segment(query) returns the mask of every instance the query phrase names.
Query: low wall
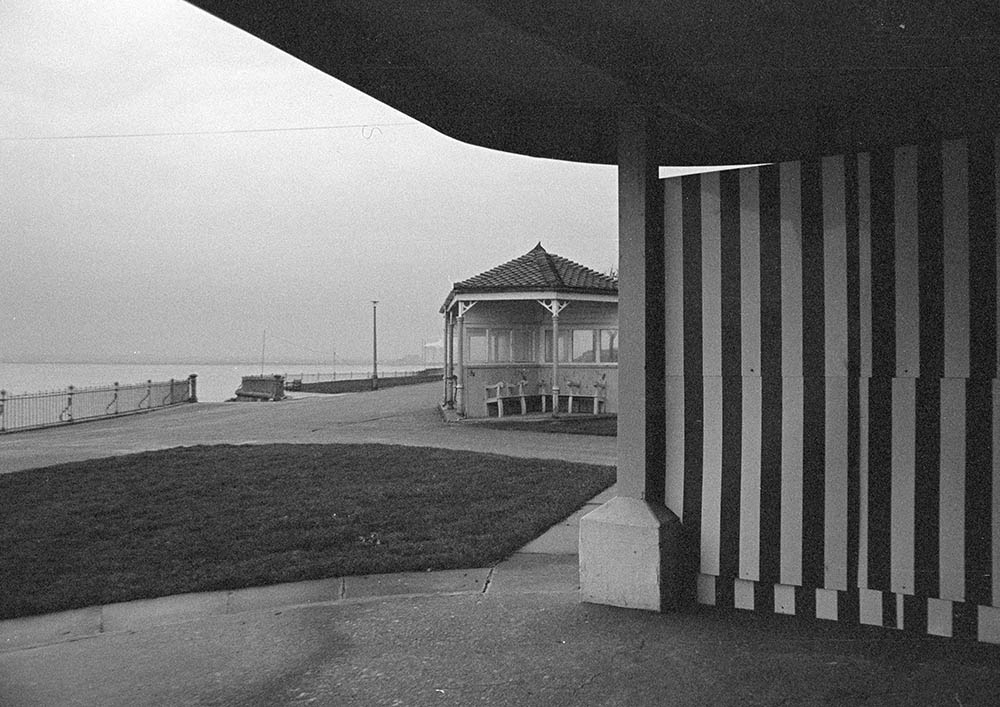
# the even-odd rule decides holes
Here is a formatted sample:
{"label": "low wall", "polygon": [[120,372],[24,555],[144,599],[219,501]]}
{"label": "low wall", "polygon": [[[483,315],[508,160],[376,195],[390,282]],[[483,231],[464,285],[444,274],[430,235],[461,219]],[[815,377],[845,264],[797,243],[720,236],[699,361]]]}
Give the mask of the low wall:
{"label": "low wall", "polygon": [[[310,383],[303,382],[297,389],[303,392],[320,393],[341,393],[371,391],[373,387],[371,378],[360,378],[331,381],[326,381]],[[433,382],[440,382],[443,375],[439,372],[431,374],[378,378],[378,389],[406,385],[412,385]]]}

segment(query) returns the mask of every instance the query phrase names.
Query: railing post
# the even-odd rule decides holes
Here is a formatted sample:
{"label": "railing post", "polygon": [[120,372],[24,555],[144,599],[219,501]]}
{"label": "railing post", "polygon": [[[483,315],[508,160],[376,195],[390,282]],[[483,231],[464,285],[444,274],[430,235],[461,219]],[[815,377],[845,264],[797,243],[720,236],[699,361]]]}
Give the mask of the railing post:
{"label": "railing post", "polygon": [[66,406],[61,413],[59,417],[60,421],[67,421],[71,422],[73,418],[72,406],[74,386],[70,385],[67,389],[67,402]]}
{"label": "railing post", "polygon": [[197,374],[190,374],[188,378],[188,398],[187,402],[194,403],[198,402],[197,395]]}
{"label": "railing post", "polygon": [[0,390],[0,432],[6,431],[5,420],[4,412],[5,413],[6,394],[6,390]]}

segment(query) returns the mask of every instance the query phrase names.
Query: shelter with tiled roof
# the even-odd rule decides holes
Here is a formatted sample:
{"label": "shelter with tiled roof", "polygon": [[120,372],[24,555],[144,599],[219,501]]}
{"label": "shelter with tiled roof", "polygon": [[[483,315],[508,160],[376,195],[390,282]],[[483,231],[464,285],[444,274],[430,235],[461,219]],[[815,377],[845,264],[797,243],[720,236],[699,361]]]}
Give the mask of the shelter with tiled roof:
{"label": "shelter with tiled roof", "polygon": [[615,411],[617,406],[618,311],[618,279],[546,251],[539,242],[530,252],[454,285],[440,310],[444,316],[446,349],[444,404],[469,417],[540,412],[549,414]]}

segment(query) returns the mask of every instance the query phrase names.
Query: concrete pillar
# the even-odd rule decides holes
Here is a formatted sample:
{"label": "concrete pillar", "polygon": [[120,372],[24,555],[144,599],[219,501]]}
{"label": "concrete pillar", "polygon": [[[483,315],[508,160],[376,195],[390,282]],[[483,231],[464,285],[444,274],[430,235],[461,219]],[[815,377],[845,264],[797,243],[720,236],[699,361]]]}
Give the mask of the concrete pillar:
{"label": "concrete pillar", "polygon": [[619,122],[619,329],[620,333],[617,497],[580,520],[580,576],[582,601],[664,611],[687,599],[689,591],[682,530],[678,518],[664,505],[666,484],[666,444],[682,440],[665,440],[665,338],[663,189],[651,148],[655,127],[652,119],[637,108],[625,108]]}

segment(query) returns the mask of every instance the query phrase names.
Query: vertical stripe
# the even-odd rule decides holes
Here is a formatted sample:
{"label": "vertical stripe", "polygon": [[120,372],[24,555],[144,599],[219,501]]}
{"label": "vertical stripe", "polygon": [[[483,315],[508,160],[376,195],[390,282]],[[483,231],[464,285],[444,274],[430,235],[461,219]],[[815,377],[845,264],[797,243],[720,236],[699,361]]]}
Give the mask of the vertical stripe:
{"label": "vertical stripe", "polygon": [[978,636],[978,606],[966,603],[955,603],[953,606],[953,637],[966,640],[976,640]]}
{"label": "vertical stripe", "polygon": [[979,606],[977,619],[978,627],[977,638],[979,641],[997,644],[1000,644],[1000,610],[992,607],[983,606]]}
{"label": "vertical stripe", "polygon": [[928,379],[942,377],[944,373],[944,350],[943,301],[944,285],[942,200],[940,144],[921,146],[918,156],[918,247],[920,375]]}
{"label": "vertical stripe", "polygon": [[702,291],[702,322],[703,376],[722,376],[722,336],[721,227],[720,178],[718,173],[701,174],[701,203]]}
{"label": "vertical stripe", "polygon": [[903,604],[902,629],[909,632],[923,634],[928,632],[928,607],[926,598],[909,595],[903,596]]}
{"label": "vertical stripe", "polygon": [[859,440],[858,456],[859,464],[858,489],[858,555],[857,578],[858,586],[865,589],[871,586],[868,573],[869,563],[869,419],[869,378],[863,377],[858,380],[858,418]]}
{"label": "vertical stripe", "polygon": [[944,356],[946,377],[965,377],[969,375],[969,253],[968,230],[968,170],[965,140],[943,142],[942,160],[944,267]]}
{"label": "vertical stripe", "polygon": [[760,544],[759,574],[762,581],[776,583],[780,580],[781,514],[782,393],[781,336],[782,303],[781,298],[781,237],[780,176],[778,165],[770,165],[759,169],[760,241],[760,323],[762,388],[761,393]]}
{"label": "vertical stripe", "polygon": [[870,160],[870,209],[871,231],[870,235],[871,289],[871,376],[894,376],[896,371],[895,332],[895,239],[893,191],[893,151],[880,150],[872,153]]}
{"label": "vertical stripe", "polygon": [[821,178],[821,167],[819,162],[802,162],[801,168],[802,248],[802,351],[804,376],[825,376],[825,330],[824,301],[825,293],[823,213],[824,209]]}
{"label": "vertical stripe", "polygon": [[885,590],[889,589],[892,476],[892,378],[895,374],[895,240],[893,186],[894,153],[890,150],[878,150],[871,153],[868,162],[868,200],[870,231],[867,239],[862,234],[862,252],[868,243],[870,311],[871,378],[868,383],[867,544],[867,584],[874,589]]}
{"label": "vertical stripe", "polygon": [[859,341],[860,375],[869,377],[872,372],[872,303],[871,219],[870,178],[870,156],[866,153],[858,155],[857,166],[858,257]]}
{"label": "vertical stripe", "polygon": [[755,586],[752,582],[736,579],[734,582],[734,608],[745,610],[754,610],[755,606],[754,602],[755,598]]}
{"label": "vertical stripe", "polygon": [[939,595],[939,570],[940,467],[941,463],[940,436],[941,415],[940,378],[923,377],[916,380],[915,451],[914,489],[915,499],[915,516],[918,520],[915,530],[915,592],[922,596],[935,597]]}
{"label": "vertical stripe", "polygon": [[703,378],[704,390],[704,419],[703,466],[700,526],[700,571],[706,574],[718,575],[720,571],[720,522],[722,487],[723,441],[723,379],[719,377],[707,377]]}
{"label": "vertical stripe", "polygon": [[739,577],[755,581],[760,579],[761,462],[761,425],[762,383],[759,377],[747,376],[742,379],[742,436],[741,456],[742,464],[739,493],[740,509],[739,542]]}
{"label": "vertical stripe", "polygon": [[816,589],[812,587],[799,586],[795,588],[795,599],[796,615],[802,617],[810,619],[816,618]]}
{"label": "vertical stripe", "polygon": [[829,157],[822,160],[823,257],[824,261],[824,299],[825,387],[824,548],[824,588],[847,590],[848,454],[848,369],[847,229],[845,161],[843,157]]}
{"label": "vertical stripe", "polygon": [[992,556],[993,476],[992,379],[996,377],[997,301],[996,297],[997,277],[995,156],[993,139],[969,139],[969,201],[970,379],[967,391],[966,438],[966,600],[983,605],[991,604],[993,579]]}
{"label": "vertical stripe", "polygon": [[810,161],[801,164],[802,248],[802,349],[804,382],[803,395],[803,540],[803,585],[821,587],[824,579],[825,471],[825,359],[823,206],[820,162]]}
{"label": "vertical stripe", "polygon": [[898,628],[897,595],[890,592],[882,592],[882,625],[887,628]]}
{"label": "vertical stripe", "polygon": [[760,232],[761,228],[759,186],[759,173],[757,168],[739,169],[740,246],[741,343],[742,347],[742,376],[761,376],[761,335]]}
{"label": "vertical stripe", "polygon": [[781,584],[798,585],[802,584],[803,472],[803,435],[802,416],[804,391],[802,377],[784,377],[783,381],[781,430],[782,452],[781,468],[780,579]]}
{"label": "vertical stripe", "polygon": [[847,377],[839,376],[826,379],[825,481],[824,498],[824,577],[823,586],[829,589],[848,590],[847,560],[848,508],[848,388],[852,387]]}
{"label": "vertical stripe", "polygon": [[684,216],[681,178],[663,180],[664,200],[664,269],[662,284],[665,295],[665,305],[666,355],[665,370],[667,376],[680,376],[684,374],[684,264],[683,260]]}
{"label": "vertical stripe", "polygon": [[892,449],[891,514],[891,559],[890,586],[892,591],[901,594],[912,594],[914,585],[914,479],[913,472],[915,461],[915,381],[912,377],[892,379],[892,426],[891,445]]}
{"label": "vertical stripe", "polygon": [[992,529],[992,597],[991,605],[1000,607],[1000,381],[994,380],[991,383],[993,405],[992,412],[992,467],[991,471],[992,489],[991,523]]}
{"label": "vertical stripe", "polygon": [[940,435],[941,442],[939,539],[940,557],[940,598],[962,602],[965,598],[965,536],[965,420],[966,408],[964,379],[943,379],[941,386]]}
{"label": "vertical stripe", "polygon": [[696,598],[698,603],[709,605],[716,605],[716,590],[715,592],[716,577],[710,575],[698,574],[696,581]]}
{"label": "vertical stripe", "polygon": [[[860,497],[859,493],[860,463],[860,406],[858,377],[860,368],[859,233],[858,203],[857,158],[849,154],[845,159],[845,237],[847,332],[847,438],[846,582],[849,590],[858,587],[859,545],[860,519],[859,515]],[[858,621],[858,601],[856,592],[851,591],[850,609],[845,612],[854,622]]]}
{"label": "vertical stripe", "polygon": [[823,300],[824,310],[825,376],[846,376],[848,369],[847,323],[848,319],[847,300],[846,224],[845,201],[845,162],[843,157],[829,157],[822,160],[823,271],[824,275]]}
{"label": "vertical stripe", "polygon": [[665,350],[666,399],[665,422],[667,486],[666,491],[666,504],[679,518],[683,518],[685,475],[685,434],[684,337],[684,264],[682,179],[664,179],[664,264],[663,287],[665,295]]}
{"label": "vertical stripe", "polygon": [[686,442],[685,437],[685,414],[686,380],[680,376],[669,376],[666,380],[665,387],[666,403],[664,432],[666,441],[666,469],[667,473],[666,500],[667,507],[676,514],[679,519],[683,519],[685,503],[685,489],[688,483],[686,478],[685,459]]}
{"label": "vertical stripe", "polygon": [[881,376],[868,379],[868,435],[867,496],[867,586],[873,589],[889,590],[889,542],[891,527],[892,461],[892,378]]}
{"label": "vertical stripe", "polygon": [[882,602],[881,592],[863,588],[859,590],[859,603],[860,623],[867,625],[881,626],[883,621]]}
{"label": "vertical stripe", "polygon": [[930,597],[927,601],[927,630],[929,634],[948,637],[952,636],[952,606],[951,602]]}
{"label": "vertical stripe", "polygon": [[966,392],[965,487],[965,600],[987,606],[992,600],[992,560],[991,556],[992,486],[992,381],[979,378],[967,380]]}
{"label": "vertical stripe", "polygon": [[728,378],[743,376],[742,357],[742,294],[741,275],[740,184],[738,170],[718,173],[720,210],[719,229],[720,284],[721,358],[721,375]]}
{"label": "vertical stripe", "polygon": [[940,143],[920,146],[918,153],[917,204],[919,302],[919,328],[920,376],[916,390],[916,426],[914,482],[916,527],[915,532],[915,592],[921,596],[938,597],[940,590],[940,467],[941,463],[940,422],[941,406],[940,379],[944,374],[944,284],[943,223]]}
{"label": "vertical stripe", "polygon": [[915,377],[919,375],[919,281],[917,222],[917,148],[913,146],[896,148],[893,173],[895,197],[894,213],[895,265],[895,303],[896,375],[902,377]]}
{"label": "vertical stripe", "polygon": [[768,582],[759,582],[754,584],[754,607],[757,612],[775,612],[777,608],[776,595],[776,586]]}
{"label": "vertical stripe", "polygon": [[780,164],[781,269],[781,303],[782,366],[783,376],[802,376],[802,252],[801,193],[800,164],[795,161]]}
{"label": "vertical stripe", "polygon": [[690,529],[689,536],[694,557],[700,557],[700,512],[702,500],[703,454],[703,366],[702,361],[701,204],[700,178],[696,175],[681,177],[683,236],[682,240],[684,272],[683,282],[684,312],[683,322],[684,354],[684,482],[682,522]]}
{"label": "vertical stripe", "polygon": [[722,447],[719,578],[735,578],[739,572],[740,540],[740,515],[742,412],[741,282],[740,269],[741,264],[739,175],[737,171],[719,172],[721,276],[722,411]]}
{"label": "vertical stripe", "polygon": [[836,621],[838,618],[838,592],[826,589],[816,589],[816,618],[825,620]]}

